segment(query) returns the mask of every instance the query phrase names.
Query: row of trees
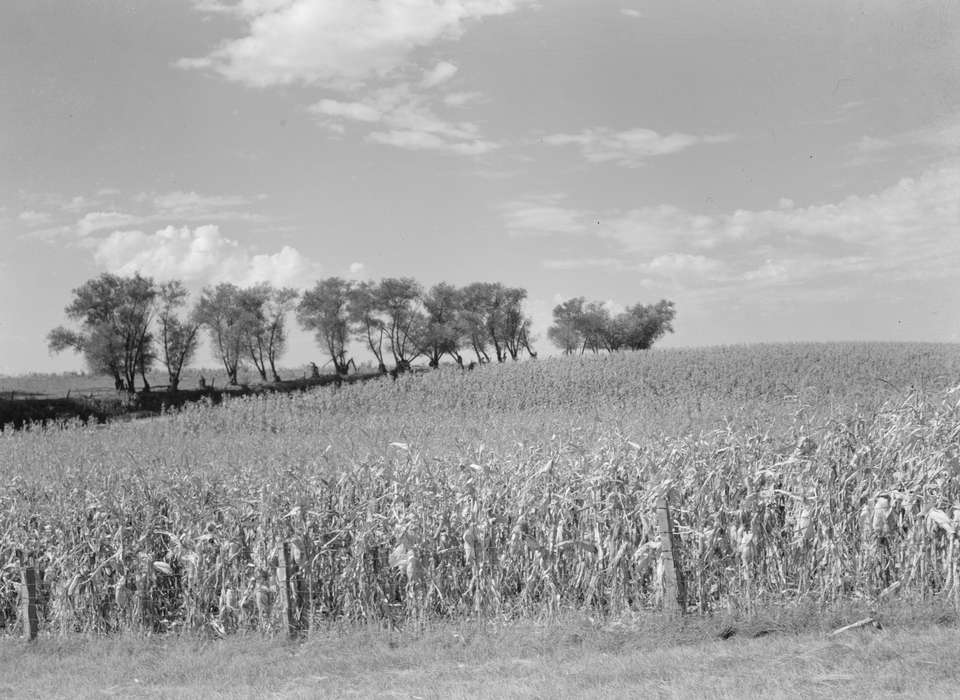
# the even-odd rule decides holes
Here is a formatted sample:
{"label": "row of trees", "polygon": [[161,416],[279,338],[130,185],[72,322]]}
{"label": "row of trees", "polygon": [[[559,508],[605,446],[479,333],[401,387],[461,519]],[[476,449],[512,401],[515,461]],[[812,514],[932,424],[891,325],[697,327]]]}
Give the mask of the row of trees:
{"label": "row of trees", "polygon": [[[335,277],[325,278],[301,294],[299,290],[263,283],[244,288],[228,283],[205,288],[191,307],[188,292],[180,281],[158,283],[148,277],[104,274],[73,290],[73,301],[64,311],[80,328],[57,327],[48,336],[49,347],[55,352],[71,349],[83,353],[92,371],[113,376],[118,389],[134,390],[138,375],[145,390],[150,389],[146,374],[160,363],[167,371],[170,390],[178,390],[182,371],[195,355],[204,328],[231,384],[237,384],[239,369],[246,364],[255,368],[263,381],[280,381],[277,365],[288,344],[287,320],[292,311],[303,329],[312,331],[338,374],[346,374],[353,361],[348,351],[355,340],[371,353],[381,371],[405,372],[414,360],[424,357],[433,368],[446,356],[458,364],[516,360],[524,353],[535,358],[530,318],[523,311],[527,290],[498,283],[476,282],[460,288],[444,282],[427,289],[411,277],[358,282]],[[636,305],[613,317],[602,304],[578,298],[557,305],[548,337],[566,353],[648,347],[671,328],[675,312],[672,302],[662,301],[652,306]]]}
{"label": "row of trees", "polygon": [[159,283],[138,274],[131,277],[104,274],[73,290],[74,300],[65,310],[67,317],[77,322],[79,330],[58,327],[48,334],[49,348],[55,352],[71,349],[84,354],[91,371],[112,376],[118,390],[134,390],[137,376],[141,377],[144,390],[150,389],[147,373],[159,363],[167,369],[169,389],[178,390],[182,371],[195,356],[202,328],[208,329],[212,344],[232,384],[236,384],[239,368],[245,362],[252,364],[265,382],[269,373],[278,381],[277,361],[285,349],[287,337],[286,319],[300,294],[291,288],[277,288],[265,283],[242,289],[231,283],[205,289],[196,304],[188,311],[189,293],[180,281]]}
{"label": "row of trees", "polygon": [[404,371],[416,358],[425,357],[431,367],[437,367],[444,356],[448,356],[459,365],[463,365],[465,353],[473,352],[477,363],[518,359],[523,351],[535,358],[530,335],[531,320],[522,312],[527,291],[498,283],[478,282],[459,288],[447,283],[440,283],[427,290],[412,278],[390,278],[377,282],[356,282],[333,277],[320,281],[305,293],[297,309],[297,318],[304,329],[313,331],[319,345],[325,349],[338,373],[346,373],[349,362],[348,349],[351,339],[359,340],[373,356],[382,372],[387,371],[387,360],[392,359],[395,370]]}
{"label": "row of trees", "polygon": [[624,349],[639,350],[650,348],[654,342],[673,329],[672,324],[676,314],[673,301],[663,300],[650,306],[639,303],[614,316],[602,302],[587,302],[584,297],[577,297],[557,305],[553,310],[554,324],[548,329],[548,338],[565,354],[582,353],[588,350],[597,353],[603,350],[612,352]]}

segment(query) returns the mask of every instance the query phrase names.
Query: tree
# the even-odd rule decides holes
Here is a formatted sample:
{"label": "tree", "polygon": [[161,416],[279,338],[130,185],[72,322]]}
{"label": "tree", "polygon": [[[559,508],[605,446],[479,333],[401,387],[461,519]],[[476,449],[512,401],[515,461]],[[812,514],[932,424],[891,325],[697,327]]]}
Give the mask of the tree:
{"label": "tree", "polygon": [[522,305],[527,295],[527,291],[522,288],[512,288],[497,284],[497,292],[495,310],[491,332],[497,346],[502,346],[515,362],[518,358],[519,354],[524,348],[533,356],[533,352],[530,348],[528,332],[533,320],[524,315]]}
{"label": "tree", "polygon": [[478,363],[490,362],[490,357],[487,351],[488,343],[490,339],[489,328],[489,321],[492,311],[493,300],[495,293],[493,283],[476,282],[468,285],[462,290],[462,296],[463,310],[461,316],[461,320],[465,333],[476,356]]}
{"label": "tree", "polygon": [[409,368],[410,363],[421,353],[414,339],[422,333],[422,327],[425,321],[419,309],[419,304],[422,294],[422,286],[413,278],[386,278],[381,281],[376,290],[376,308],[383,316],[383,326],[391,353],[394,359],[396,371],[402,371]]}
{"label": "tree", "polygon": [[635,350],[648,349],[665,334],[674,332],[672,323],[676,316],[676,312],[674,302],[664,299],[654,305],[645,306],[639,303],[629,308],[622,314],[617,319],[622,329],[623,341],[624,346]]}
{"label": "tree", "polygon": [[347,375],[349,362],[347,352],[351,329],[350,301],[354,291],[354,283],[338,277],[331,277],[317,282],[313,288],[305,292],[297,308],[297,319],[304,330],[314,331],[317,343],[324,347],[331,360],[338,375]]}
{"label": "tree", "polygon": [[251,359],[263,382],[268,381],[267,370],[269,368],[274,382],[281,381],[275,364],[286,348],[286,317],[295,307],[300,292],[292,288],[274,288],[270,283],[263,283],[241,290],[239,302],[244,309],[248,320],[246,347]]}
{"label": "tree", "polygon": [[274,289],[266,304],[267,332],[267,355],[273,379],[277,382],[281,381],[276,366],[277,361],[286,349],[287,334],[286,327],[286,319],[289,313],[294,310],[300,293],[294,288],[287,287]]}
{"label": "tree", "polygon": [[153,280],[136,274],[132,278],[105,273],[98,278],[89,280],[73,291],[74,299],[65,310],[67,317],[80,323],[81,330],[73,331],[61,326],[53,330],[48,336],[50,351],[59,352],[69,348],[83,353],[90,368],[94,372],[110,374],[114,379],[117,388],[134,391],[136,374],[141,374],[145,388],[150,388],[145,376],[155,358],[152,347],[154,340],[150,330],[154,314],[157,290]]}
{"label": "tree", "polygon": [[243,360],[243,353],[249,350],[249,338],[261,321],[258,314],[259,306],[255,296],[230,283],[222,283],[213,288],[204,288],[195,312],[195,319],[209,330],[212,344],[223,365],[231,385],[238,384],[238,372]]}
{"label": "tree", "polygon": [[379,303],[378,286],[371,282],[361,282],[350,289],[348,295],[348,304],[350,324],[354,326],[356,337],[365,343],[378,362],[379,371],[384,375],[387,371],[384,358],[383,344],[386,336],[386,326],[379,314]]}
{"label": "tree", "polygon": [[586,348],[596,354],[601,350],[612,351],[616,349],[614,337],[612,320],[608,309],[600,302],[587,302],[583,307],[581,315],[578,321],[578,328],[583,339],[581,355]]}
{"label": "tree", "polygon": [[193,318],[182,319],[179,315],[179,310],[185,306],[189,293],[180,281],[172,281],[160,285],[158,292],[159,300],[158,325],[161,354],[160,358],[167,370],[169,391],[174,392],[178,391],[182,370],[192,359],[198,346],[200,324]]}
{"label": "tree", "polygon": [[603,350],[614,352],[624,348],[635,349],[646,349],[666,333],[673,331],[672,322],[675,317],[675,308],[672,301],[662,300],[655,305],[636,304],[615,317],[611,316],[606,306],[599,302],[587,302],[583,296],[564,301],[553,309],[554,323],[548,331],[548,336],[552,342],[563,350],[564,354],[572,354],[579,346],[581,355],[588,348],[595,353]]}
{"label": "tree", "polygon": [[431,288],[422,300],[425,314],[425,320],[421,329],[421,335],[417,340],[420,352],[428,358],[429,366],[435,368],[439,366],[440,360],[446,353],[460,365],[464,364],[459,350],[464,334],[464,325],[462,321],[463,295],[454,285],[443,282]]}
{"label": "tree", "polygon": [[583,314],[583,307],[586,301],[584,297],[575,297],[555,306],[552,312],[554,323],[548,330],[547,334],[549,339],[567,355],[572,354],[583,346],[583,336],[579,321]]}

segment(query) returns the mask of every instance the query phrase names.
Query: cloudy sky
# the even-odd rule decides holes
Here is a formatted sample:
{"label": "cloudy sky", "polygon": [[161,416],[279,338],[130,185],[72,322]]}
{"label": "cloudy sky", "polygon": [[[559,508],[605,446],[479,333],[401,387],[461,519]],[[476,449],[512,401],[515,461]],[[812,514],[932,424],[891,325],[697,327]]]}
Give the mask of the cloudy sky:
{"label": "cloudy sky", "polygon": [[[73,355],[49,356],[44,335],[63,320],[71,289],[104,271],[183,279],[195,290],[222,279],[244,284],[262,280],[305,288],[322,276],[414,276],[426,284],[486,280],[525,286],[542,348],[551,309],[559,300],[580,295],[621,305],[670,298],[678,305],[676,332],[664,345],[694,345],[762,341],[859,339],[960,341],[960,3],[956,1],[806,0],[168,0],[6,0],[0,14],[0,372],[56,371],[83,367]],[[307,337],[297,337],[286,364],[322,358]]]}

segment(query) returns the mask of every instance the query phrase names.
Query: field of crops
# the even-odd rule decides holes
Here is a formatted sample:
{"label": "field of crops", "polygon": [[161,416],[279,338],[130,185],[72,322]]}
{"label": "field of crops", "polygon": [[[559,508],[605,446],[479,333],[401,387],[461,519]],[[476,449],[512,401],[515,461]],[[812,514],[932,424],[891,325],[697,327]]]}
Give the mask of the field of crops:
{"label": "field of crops", "polygon": [[[407,377],[309,393],[232,400],[217,408],[198,406],[157,419],[102,428],[74,427],[0,434],[0,626],[13,629],[21,564],[29,558],[43,573],[42,628],[53,631],[192,630],[280,629],[288,623],[282,600],[292,586],[304,604],[294,613],[305,621],[400,621],[473,615],[542,616],[577,607],[610,614],[659,604],[659,548],[655,503],[666,492],[672,497],[690,610],[704,612],[782,602],[941,596],[960,603],[960,390],[960,347],[945,345],[830,344],[670,350],[592,358],[567,358]],[[278,567],[291,585],[278,584]]]}

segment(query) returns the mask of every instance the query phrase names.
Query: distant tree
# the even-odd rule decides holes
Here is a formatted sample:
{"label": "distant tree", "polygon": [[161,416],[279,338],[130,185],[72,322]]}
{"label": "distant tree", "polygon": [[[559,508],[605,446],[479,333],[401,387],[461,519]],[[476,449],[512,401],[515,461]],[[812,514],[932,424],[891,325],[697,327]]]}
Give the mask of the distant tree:
{"label": "distant tree", "polygon": [[638,303],[613,317],[606,306],[599,302],[587,302],[583,296],[564,301],[553,309],[554,324],[548,329],[548,338],[566,354],[572,354],[578,347],[581,355],[588,349],[595,353],[602,351],[614,352],[624,348],[635,349],[646,349],[666,333],[673,331],[672,322],[675,317],[675,308],[673,302],[663,300],[656,304],[647,306]]}
{"label": "distant tree", "polygon": [[497,294],[491,334],[497,347],[502,347],[506,353],[499,353],[501,361],[505,358],[507,352],[513,361],[518,359],[520,352],[525,349],[532,355],[534,354],[530,347],[530,341],[528,333],[532,320],[523,313],[523,304],[528,292],[522,288],[514,288],[497,285]]}
{"label": "distant tree", "polygon": [[436,368],[444,355],[448,355],[460,365],[464,363],[459,349],[464,336],[464,325],[462,320],[463,302],[463,294],[454,286],[444,282],[433,286],[422,298],[425,320],[421,328],[421,335],[417,340],[421,353],[428,358],[429,366]]}
{"label": "distant tree", "polygon": [[484,282],[473,282],[462,289],[462,296],[463,310],[461,314],[461,322],[468,340],[475,354],[478,364],[491,361],[487,350],[490,340],[490,319],[493,312],[496,284]]}
{"label": "distant tree", "polygon": [[612,351],[616,349],[615,334],[611,316],[607,308],[601,302],[589,302],[584,305],[578,326],[583,339],[583,345],[581,349],[581,355],[586,348],[595,354],[602,350]]}
{"label": "distant tree", "polygon": [[178,391],[182,370],[192,359],[198,346],[200,324],[192,317],[182,319],[178,312],[187,304],[188,292],[180,281],[173,281],[161,284],[158,291],[159,301],[159,309],[157,319],[159,328],[160,358],[167,370],[169,391]]}
{"label": "distant tree", "polygon": [[676,316],[674,301],[662,300],[654,305],[644,305],[639,303],[629,308],[616,318],[621,328],[624,346],[635,350],[648,349],[665,334],[674,332],[672,323]]}
{"label": "distant tree", "polygon": [[249,351],[249,338],[262,321],[259,311],[258,297],[230,283],[222,283],[213,288],[204,288],[195,311],[195,319],[208,329],[213,347],[223,365],[228,378],[228,384],[238,385],[238,372],[243,360],[243,355]]}
{"label": "distant tree", "polygon": [[286,319],[289,313],[294,310],[300,292],[292,288],[276,288],[268,283],[263,283],[241,290],[240,301],[248,317],[247,335],[245,343],[251,360],[264,382],[268,381],[267,369],[275,382],[281,381],[276,365],[278,359],[286,349],[287,334],[286,329]]}
{"label": "distant tree", "polygon": [[338,277],[331,277],[317,282],[313,288],[304,293],[297,308],[297,318],[300,324],[305,330],[314,331],[317,343],[324,347],[331,360],[338,375],[347,375],[349,362],[347,354],[351,330],[350,302],[354,287],[353,283]]}
{"label": "distant tree", "polygon": [[365,343],[378,362],[378,369],[383,375],[388,371],[384,361],[384,342],[387,336],[386,325],[380,314],[380,308],[378,286],[370,281],[354,285],[349,291],[348,298],[348,304],[350,324],[355,330],[356,337]]}
{"label": "distant tree", "polygon": [[423,293],[421,285],[413,278],[384,278],[376,289],[376,306],[382,317],[389,348],[393,356],[396,370],[401,371],[409,367],[411,362],[421,353],[417,345],[416,338],[421,335],[425,319],[420,309],[420,301]]}
{"label": "distant tree", "polygon": [[48,336],[49,348],[55,352],[71,349],[83,353],[92,372],[111,374],[118,389],[135,390],[135,378],[139,372],[147,388],[146,374],[155,358],[152,346],[154,340],[150,330],[155,311],[157,289],[152,279],[140,276],[124,277],[105,273],[99,277],[88,281],[73,291],[74,300],[65,310],[66,316],[80,323],[80,330],[71,330],[61,326],[53,330]]}

